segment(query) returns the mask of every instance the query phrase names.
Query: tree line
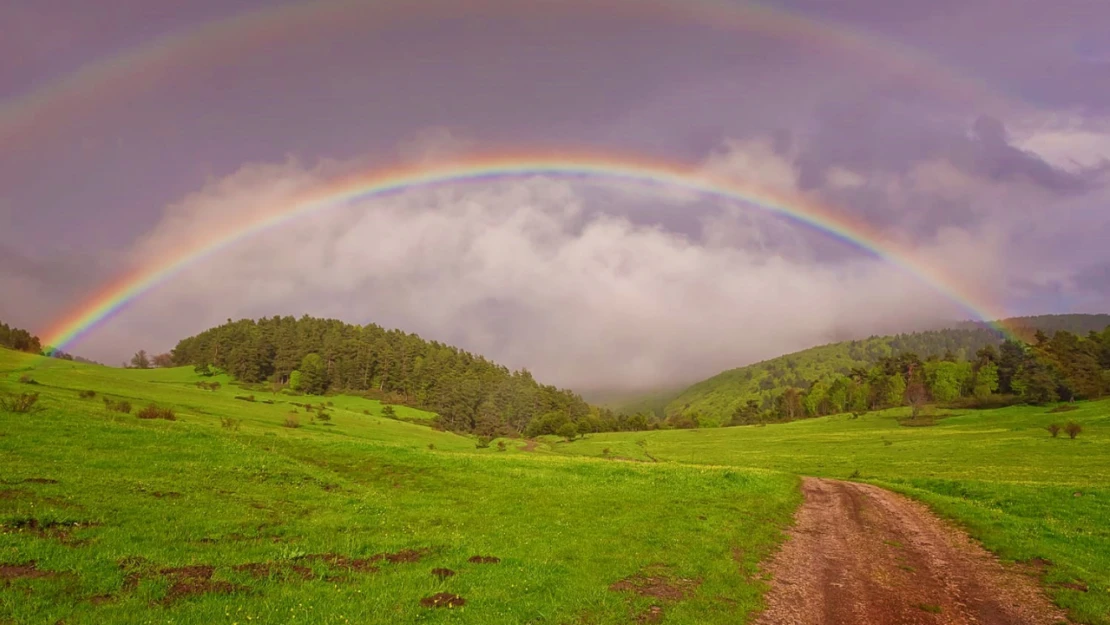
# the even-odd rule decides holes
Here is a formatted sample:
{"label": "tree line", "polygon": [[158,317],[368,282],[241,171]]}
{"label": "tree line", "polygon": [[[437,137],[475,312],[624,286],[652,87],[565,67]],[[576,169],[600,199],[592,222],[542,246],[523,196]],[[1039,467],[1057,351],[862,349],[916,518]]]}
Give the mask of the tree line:
{"label": "tree line", "polygon": [[39,337],[36,336],[25,330],[12,327],[4,323],[0,322],[0,346],[13,350],[37,354],[42,353],[42,346]]}
{"label": "tree line", "polygon": [[375,324],[360,326],[329,319],[284,317],[231,321],[179,342],[171,353],[175,366],[193,365],[202,375],[220,369],[246,384],[268,383],[274,388],[315,395],[337,392],[356,394],[437,412],[437,427],[487,436],[557,434],[568,435],[604,431],[647,429],[654,420],[643,414],[625,415],[589,405],[576,393],[537,382],[527,369],[515,371],[464,350],[398,330],[387,330]]}
{"label": "tree line", "polygon": [[[911,351],[883,357],[872,367],[855,367],[845,372],[810,381],[795,380],[780,392],[760,400],[748,399],[734,406],[729,424],[733,425],[790,420],[851,412],[863,412],[910,405],[915,411],[928,403],[955,404],[977,407],[1021,402],[1035,404],[1100,398],[1110,394],[1110,326],[1102,331],[1081,336],[1068,331],[1059,331],[1050,336],[1038,329],[1030,343],[1012,339],[979,348],[971,359],[949,352],[941,356],[932,355],[924,358]],[[697,423],[698,414],[673,414],[667,419],[679,427],[690,427]]]}

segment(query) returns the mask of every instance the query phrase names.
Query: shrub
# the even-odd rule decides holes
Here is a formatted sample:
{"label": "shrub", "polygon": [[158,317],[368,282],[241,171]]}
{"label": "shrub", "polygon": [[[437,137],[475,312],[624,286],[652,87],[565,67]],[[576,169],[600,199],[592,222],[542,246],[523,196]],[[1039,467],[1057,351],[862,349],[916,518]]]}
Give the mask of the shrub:
{"label": "shrub", "polygon": [[428,447],[429,450],[435,450],[436,448],[435,444],[433,443],[429,443],[427,447]]}
{"label": "shrub", "polygon": [[502,452],[506,451],[507,447],[505,441],[498,441],[497,446],[498,451]]}
{"label": "shrub", "polygon": [[1063,430],[1068,434],[1070,439],[1075,439],[1083,430],[1081,425],[1073,421],[1069,421]]}
{"label": "shrub", "polygon": [[170,408],[162,408],[152,403],[141,410],[136,414],[139,419],[161,419],[169,421],[175,421],[176,417],[175,412]]}
{"label": "shrub", "polygon": [[327,422],[331,420],[331,415],[321,410],[315,416],[322,421]]}
{"label": "shrub", "polygon": [[611,449],[607,447],[602,450],[602,455],[606,457],[608,457],[611,453]]}
{"label": "shrub", "polygon": [[221,418],[221,426],[225,429],[237,431],[240,429],[241,421],[239,420],[228,417],[223,417],[225,418]]}
{"label": "shrub", "polygon": [[235,399],[245,401],[251,402],[255,402],[256,401],[255,397],[252,393],[251,395],[243,396],[235,396]]}
{"label": "shrub", "polygon": [[83,390],[79,392],[79,397],[82,399],[90,399],[96,397],[96,391],[90,390]]}
{"label": "shrub", "polygon": [[22,393],[20,394],[11,394],[0,398],[0,411],[23,414],[28,414],[37,411],[36,405],[39,398],[39,393]]}
{"label": "shrub", "polygon": [[382,406],[381,415],[388,418],[394,418],[396,413],[392,405],[386,404]]}
{"label": "shrub", "polygon": [[215,381],[211,382],[201,381],[195,383],[197,387],[203,390],[215,391],[221,389],[221,384]]}
{"label": "shrub", "polygon": [[493,440],[487,436],[479,436],[476,443],[476,448],[481,449],[488,448]]}
{"label": "shrub", "polygon": [[327,401],[327,406],[332,407],[334,406],[334,402],[332,401]]}
{"label": "shrub", "polygon": [[573,441],[578,435],[578,427],[572,422],[567,422],[558,428],[556,432],[557,435],[563,438],[567,441]]}
{"label": "shrub", "polygon": [[104,396],[103,400],[106,410],[111,411],[118,412],[126,414],[130,414],[132,410],[132,406],[128,401],[120,400],[113,400]]}
{"label": "shrub", "polygon": [[284,427],[295,429],[300,427],[299,421],[295,417],[289,416],[285,420],[283,424]]}
{"label": "shrub", "polygon": [[368,416],[372,414],[371,413],[370,410],[366,409],[362,410],[363,414]]}
{"label": "shrub", "polygon": [[1051,435],[1054,438],[1058,437],[1059,432],[1063,429],[1060,425],[1056,423],[1052,423],[1045,428]]}
{"label": "shrub", "polygon": [[19,378],[18,382],[22,384],[34,385],[38,385],[40,384],[29,375],[25,374]]}

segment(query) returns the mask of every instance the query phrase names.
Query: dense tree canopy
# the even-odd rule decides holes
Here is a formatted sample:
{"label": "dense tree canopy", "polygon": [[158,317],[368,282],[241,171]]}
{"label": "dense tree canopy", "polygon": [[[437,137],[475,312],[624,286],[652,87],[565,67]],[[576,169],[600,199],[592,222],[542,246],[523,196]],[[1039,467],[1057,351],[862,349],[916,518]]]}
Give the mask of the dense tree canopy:
{"label": "dense tree canopy", "polygon": [[17,328],[11,327],[4,323],[0,323],[0,347],[37,354],[42,352],[42,346],[38,337],[25,330]]}
{"label": "dense tree canopy", "polygon": [[573,392],[538,383],[527,370],[514,371],[466,351],[397,330],[386,330],[377,325],[357,326],[338,321],[305,316],[233,321],[181,341],[172,352],[175,365],[193,365],[203,371],[214,366],[247,383],[271,381],[288,385],[293,390],[311,394],[334,392],[364,392],[392,402],[436,411],[442,428],[490,435],[511,433],[554,434],[565,422],[588,428],[596,421],[596,431],[632,429],[649,423],[590,406]]}

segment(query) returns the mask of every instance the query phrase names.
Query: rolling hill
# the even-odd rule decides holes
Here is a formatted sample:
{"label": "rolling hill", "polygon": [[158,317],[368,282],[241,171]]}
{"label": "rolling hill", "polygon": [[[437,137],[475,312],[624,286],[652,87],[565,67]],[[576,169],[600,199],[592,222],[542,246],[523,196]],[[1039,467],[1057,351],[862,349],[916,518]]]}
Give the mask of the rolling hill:
{"label": "rolling hill", "polygon": [[[804,388],[814,381],[838,374],[846,374],[853,369],[870,367],[883,358],[909,352],[923,357],[953,355],[958,359],[968,360],[982,347],[999,344],[1003,338],[998,331],[984,324],[968,322],[951,329],[879,337],[829,344],[723,372],[686,388],[667,402],[665,412],[668,416],[697,414],[702,426],[725,425],[735,409],[750,400],[764,404],[791,386]],[[1092,331],[1100,332],[1110,325],[1110,315],[1050,315],[1009,319],[1004,323],[1029,339],[1037,329],[1049,333],[1064,330],[1083,336]]]}

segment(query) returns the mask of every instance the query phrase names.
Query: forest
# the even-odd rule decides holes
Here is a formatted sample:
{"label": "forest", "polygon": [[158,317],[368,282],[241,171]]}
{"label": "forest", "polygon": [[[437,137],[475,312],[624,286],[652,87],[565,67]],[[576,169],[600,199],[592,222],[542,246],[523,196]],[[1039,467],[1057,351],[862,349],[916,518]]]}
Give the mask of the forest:
{"label": "forest", "polygon": [[171,353],[174,365],[192,365],[202,372],[221,370],[248,384],[265,383],[288,392],[318,395],[334,392],[358,394],[436,412],[438,428],[487,436],[558,434],[570,436],[592,432],[646,429],[650,420],[646,415],[619,415],[610,410],[590,406],[576,393],[537,382],[527,370],[512,371],[479,355],[398,330],[387,330],[377,325],[358,326],[335,320],[302,316],[233,321],[180,341]]}
{"label": "forest", "polygon": [[0,347],[31,353],[42,353],[42,346],[39,338],[27,331],[22,329],[12,327],[0,321]]}

